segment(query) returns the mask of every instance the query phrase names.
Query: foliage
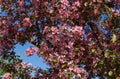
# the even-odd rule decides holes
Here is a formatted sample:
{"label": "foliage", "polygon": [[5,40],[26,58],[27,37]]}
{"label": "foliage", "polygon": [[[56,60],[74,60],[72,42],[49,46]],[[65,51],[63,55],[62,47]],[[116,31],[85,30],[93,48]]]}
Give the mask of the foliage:
{"label": "foliage", "polygon": [[11,76],[11,78],[14,79],[19,79],[17,78],[21,79],[24,79],[25,78],[29,79],[32,71],[35,70],[35,67],[31,66],[32,65],[28,63],[28,64],[24,62],[22,62],[22,59],[21,61],[20,56],[14,54],[16,53],[13,51],[9,52],[8,52],[1,55],[0,60],[0,76],[2,77],[3,74],[3,79],[6,78],[4,79],[9,79],[10,74]]}
{"label": "foliage", "polygon": [[45,70],[39,69],[36,73],[36,77],[44,79],[44,78],[55,79],[59,78],[62,79],[70,79],[74,77],[79,78],[87,79],[88,78],[92,78],[97,76],[103,79],[104,78],[114,79],[119,77],[120,75],[120,19],[120,1],[118,0],[0,0],[0,4],[3,12],[6,12],[6,15],[0,17],[0,53],[3,54],[8,51],[15,48],[13,47],[18,43],[23,44],[24,46],[25,42],[29,42],[35,45],[36,46],[31,47],[26,50],[26,55],[31,56],[35,53],[39,56],[44,58],[47,64],[48,64],[52,67],[47,71],[43,71]]}

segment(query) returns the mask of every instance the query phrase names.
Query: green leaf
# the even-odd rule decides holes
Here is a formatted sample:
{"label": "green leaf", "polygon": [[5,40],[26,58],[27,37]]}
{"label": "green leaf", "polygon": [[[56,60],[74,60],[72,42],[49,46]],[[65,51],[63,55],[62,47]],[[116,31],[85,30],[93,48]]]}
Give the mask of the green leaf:
{"label": "green leaf", "polygon": [[22,69],[21,68],[21,66],[18,66],[18,70]]}
{"label": "green leaf", "polygon": [[9,63],[6,59],[5,62],[4,60],[5,64],[10,64],[10,61]]}
{"label": "green leaf", "polygon": [[71,71],[69,70],[68,69],[67,74],[71,75]]}
{"label": "green leaf", "polygon": [[52,59],[53,62],[57,62],[57,60],[56,59]]}
{"label": "green leaf", "polygon": [[109,57],[109,52],[105,52],[104,56],[107,58]]}
{"label": "green leaf", "polygon": [[113,58],[116,56],[113,54],[111,55],[109,56]]}
{"label": "green leaf", "polygon": [[113,34],[112,37],[111,41],[114,43],[117,39],[115,34]]}
{"label": "green leaf", "polygon": [[97,63],[93,66],[97,67],[98,64]]}
{"label": "green leaf", "polygon": [[92,54],[93,53],[96,53],[96,49],[91,49]]}
{"label": "green leaf", "polygon": [[36,46],[40,45],[38,44],[40,43],[36,42]]}
{"label": "green leaf", "polygon": [[100,62],[101,65],[105,63],[104,62],[102,59]]}
{"label": "green leaf", "polygon": [[0,75],[2,75],[4,72],[5,71],[1,69],[0,71]]}
{"label": "green leaf", "polygon": [[112,76],[113,72],[111,71],[109,71],[108,75],[111,76]]}
{"label": "green leaf", "polygon": [[78,52],[79,50],[79,48],[75,48],[75,52]]}
{"label": "green leaf", "polygon": [[62,67],[63,68],[67,67],[67,64],[63,64]]}
{"label": "green leaf", "polygon": [[0,27],[2,25],[1,21],[0,23]]}
{"label": "green leaf", "polygon": [[115,54],[111,54],[110,57],[114,60],[116,56]]}

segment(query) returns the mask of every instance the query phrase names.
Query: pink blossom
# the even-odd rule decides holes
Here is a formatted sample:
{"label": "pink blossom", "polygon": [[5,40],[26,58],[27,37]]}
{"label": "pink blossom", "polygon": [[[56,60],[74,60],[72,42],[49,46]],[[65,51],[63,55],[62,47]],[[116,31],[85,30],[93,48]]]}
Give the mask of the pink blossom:
{"label": "pink blossom", "polygon": [[24,0],[18,0],[18,3],[20,7],[23,7],[24,5]]}
{"label": "pink blossom", "polygon": [[58,72],[60,78],[62,78],[63,72],[62,74],[62,70],[59,70],[59,74]]}
{"label": "pink blossom", "polygon": [[37,68],[38,67],[34,66],[32,68],[33,70]]}
{"label": "pink blossom", "polygon": [[67,47],[71,49],[72,47],[73,49],[73,45],[74,43],[70,41],[71,42],[69,42]]}
{"label": "pink blossom", "polygon": [[47,33],[49,29],[48,26],[45,26],[44,31],[43,29],[43,34]]}
{"label": "pink blossom", "polygon": [[56,34],[58,31],[57,27],[51,27],[52,33],[52,34]]}
{"label": "pink blossom", "polygon": [[38,53],[39,52],[39,48],[38,47],[32,46],[32,48],[34,51],[34,52]]}
{"label": "pink blossom", "polygon": [[6,20],[3,20],[2,23],[5,24],[7,23]]}
{"label": "pink blossom", "polygon": [[25,21],[29,22],[30,20],[30,18],[24,18]]}
{"label": "pink blossom", "polygon": [[30,26],[31,28],[32,24],[30,20],[30,18],[24,18],[23,21],[23,26]]}
{"label": "pink blossom", "polygon": [[77,1],[73,4],[75,4],[75,6],[80,7],[80,3],[81,2]]}
{"label": "pink blossom", "polygon": [[84,33],[83,30],[84,29],[80,26],[76,26],[72,29],[71,30],[72,32],[76,34],[81,35]]}
{"label": "pink blossom", "polygon": [[70,66],[69,69],[71,72],[73,69],[73,67]]}
{"label": "pink blossom", "polygon": [[34,4],[37,4],[40,0],[32,0],[33,5]]}
{"label": "pink blossom", "polygon": [[69,17],[71,12],[66,10],[66,5],[65,7],[61,7],[59,10],[59,13],[61,18],[65,18]]}
{"label": "pink blossom", "polygon": [[28,67],[32,66],[32,63],[28,63],[27,66]]}
{"label": "pink blossom", "polygon": [[22,64],[21,62],[22,68],[26,68],[27,66],[26,62],[22,62]]}
{"label": "pink blossom", "polygon": [[33,65],[30,63],[22,62],[21,64],[22,68],[28,68]]}
{"label": "pink blossom", "polygon": [[96,0],[93,0],[93,2],[96,2]]}
{"label": "pink blossom", "polygon": [[48,47],[46,43],[45,42],[41,45],[41,49],[40,47],[41,51],[47,51],[48,49]]}
{"label": "pink blossom", "polygon": [[54,11],[52,8],[49,12],[49,13],[53,13]]}
{"label": "pink blossom", "polygon": [[10,79],[11,74],[10,73],[6,73],[4,74],[2,79]]}
{"label": "pink blossom", "polygon": [[44,5],[47,6],[48,4],[48,2],[44,2]]}
{"label": "pink blossom", "polygon": [[32,56],[35,52],[38,53],[39,51],[39,49],[37,47],[33,46],[32,46],[26,50],[26,55],[28,56]]}
{"label": "pink blossom", "polygon": [[79,26],[75,26],[74,31],[78,32],[82,30],[83,28]]}
{"label": "pink blossom", "polygon": [[71,65],[73,62],[74,61],[71,61],[67,63],[69,64],[67,65]]}
{"label": "pink blossom", "polygon": [[68,5],[69,1],[67,0],[61,0],[61,3],[65,4],[63,5]]}
{"label": "pink blossom", "polygon": [[81,73],[81,69],[79,68],[77,67],[79,66],[74,66],[74,70],[73,71],[77,73]]}
{"label": "pink blossom", "polygon": [[26,55],[28,56],[32,56],[34,54],[34,50],[33,50],[30,48],[29,47],[26,51]]}

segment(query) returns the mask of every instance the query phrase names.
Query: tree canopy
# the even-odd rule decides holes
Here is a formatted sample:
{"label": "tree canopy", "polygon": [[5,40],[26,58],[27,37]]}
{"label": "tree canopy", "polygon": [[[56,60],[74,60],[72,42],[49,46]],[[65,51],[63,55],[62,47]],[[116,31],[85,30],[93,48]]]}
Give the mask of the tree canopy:
{"label": "tree canopy", "polygon": [[[98,77],[102,79],[104,78],[113,79],[120,79],[120,0],[0,0],[0,10],[6,14],[4,15],[0,14],[0,52],[1,56],[0,63],[0,73],[4,74],[3,79],[25,78],[30,79],[28,78],[53,79],[69,79],[73,78],[82,79],[86,79]],[[31,56],[35,53],[40,57],[42,57],[50,67],[48,70],[38,69],[36,70],[35,77],[30,76],[31,73],[35,68],[22,61],[14,52],[15,45],[19,43],[19,44],[23,45],[28,42],[34,45],[27,49],[26,50],[26,55]],[[10,62],[6,64],[6,61]]]}

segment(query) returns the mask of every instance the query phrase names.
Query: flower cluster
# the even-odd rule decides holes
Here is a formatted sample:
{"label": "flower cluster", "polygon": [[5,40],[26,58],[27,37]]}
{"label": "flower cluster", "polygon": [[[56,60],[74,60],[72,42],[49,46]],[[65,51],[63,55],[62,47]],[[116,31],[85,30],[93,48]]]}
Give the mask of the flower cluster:
{"label": "flower cluster", "polygon": [[39,49],[37,47],[33,46],[32,46],[26,50],[26,55],[28,56],[32,56],[35,52],[38,53],[39,51]]}

